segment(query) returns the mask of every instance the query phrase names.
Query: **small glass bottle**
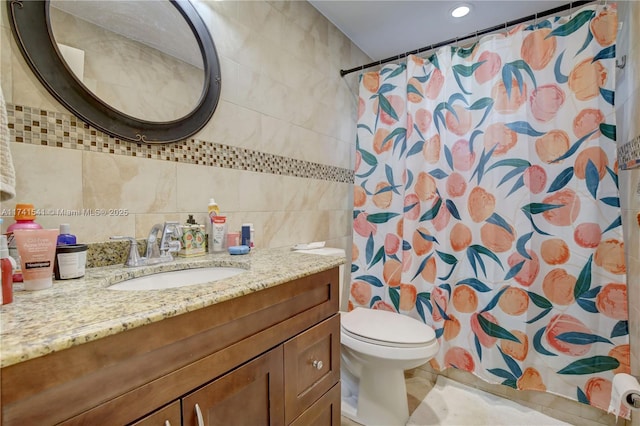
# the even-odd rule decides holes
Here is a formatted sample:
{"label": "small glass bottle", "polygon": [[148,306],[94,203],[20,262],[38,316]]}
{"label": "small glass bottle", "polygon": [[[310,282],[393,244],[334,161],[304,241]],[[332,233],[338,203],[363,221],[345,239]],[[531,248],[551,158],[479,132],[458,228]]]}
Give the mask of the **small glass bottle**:
{"label": "small glass bottle", "polygon": [[77,243],[76,236],[70,233],[70,226],[68,223],[60,224],[60,233],[57,238],[57,245],[73,245]]}

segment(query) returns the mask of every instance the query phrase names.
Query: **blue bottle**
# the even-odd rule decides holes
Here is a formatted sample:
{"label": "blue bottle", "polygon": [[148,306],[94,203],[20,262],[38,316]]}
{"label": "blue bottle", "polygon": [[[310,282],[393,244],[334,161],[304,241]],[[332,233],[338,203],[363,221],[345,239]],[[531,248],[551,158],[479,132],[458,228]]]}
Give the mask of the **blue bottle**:
{"label": "blue bottle", "polygon": [[60,225],[60,233],[57,238],[57,245],[72,245],[76,244],[76,236],[70,233],[70,226],[67,222]]}

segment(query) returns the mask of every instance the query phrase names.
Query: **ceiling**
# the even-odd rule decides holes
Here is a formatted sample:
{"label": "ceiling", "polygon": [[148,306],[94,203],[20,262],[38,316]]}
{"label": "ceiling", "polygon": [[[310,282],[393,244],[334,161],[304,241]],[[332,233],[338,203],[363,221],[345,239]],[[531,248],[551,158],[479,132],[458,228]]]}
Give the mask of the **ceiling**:
{"label": "ceiling", "polygon": [[[535,0],[537,1],[522,0],[498,1],[492,0],[415,0],[411,1],[397,0],[307,0],[326,17],[356,45],[375,61],[388,58],[409,51],[470,34],[514,20],[568,4],[568,1]],[[465,17],[456,19],[451,16],[450,11],[456,6],[463,3],[471,6],[471,12]]]}

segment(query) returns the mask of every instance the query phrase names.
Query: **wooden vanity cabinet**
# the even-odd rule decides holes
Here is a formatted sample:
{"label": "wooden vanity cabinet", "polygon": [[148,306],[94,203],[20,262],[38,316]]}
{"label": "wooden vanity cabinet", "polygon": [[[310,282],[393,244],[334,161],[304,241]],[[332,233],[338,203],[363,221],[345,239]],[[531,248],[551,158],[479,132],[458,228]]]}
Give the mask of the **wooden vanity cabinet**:
{"label": "wooden vanity cabinet", "polygon": [[133,424],[137,426],[215,425],[340,425],[340,358],[338,300],[338,268],[329,270],[122,333],[4,368],[1,373],[2,424],[11,425],[37,424],[90,425]]}

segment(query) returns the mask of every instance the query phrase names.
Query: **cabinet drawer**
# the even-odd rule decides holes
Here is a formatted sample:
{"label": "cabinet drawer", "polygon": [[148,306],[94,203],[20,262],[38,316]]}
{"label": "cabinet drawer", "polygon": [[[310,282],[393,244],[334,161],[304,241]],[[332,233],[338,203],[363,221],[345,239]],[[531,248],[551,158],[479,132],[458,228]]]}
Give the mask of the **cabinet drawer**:
{"label": "cabinet drawer", "polygon": [[340,374],[340,320],[339,315],[335,315],[295,337],[284,344],[285,400],[285,420],[287,424],[291,422],[336,384],[339,380]]}
{"label": "cabinet drawer", "polygon": [[299,416],[290,426],[341,426],[341,395],[340,382],[334,386],[310,407]]}
{"label": "cabinet drawer", "polygon": [[181,406],[180,401],[176,401],[164,407],[132,424],[131,426],[180,426],[182,422],[181,417]]}
{"label": "cabinet drawer", "polygon": [[182,399],[183,409],[183,421],[185,426],[211,426],[216,425],[235,426],[258,425],[282,426],[284,414],[282,397],[283,393],[283,356],[282,345],[275,348],[188,395]]}

